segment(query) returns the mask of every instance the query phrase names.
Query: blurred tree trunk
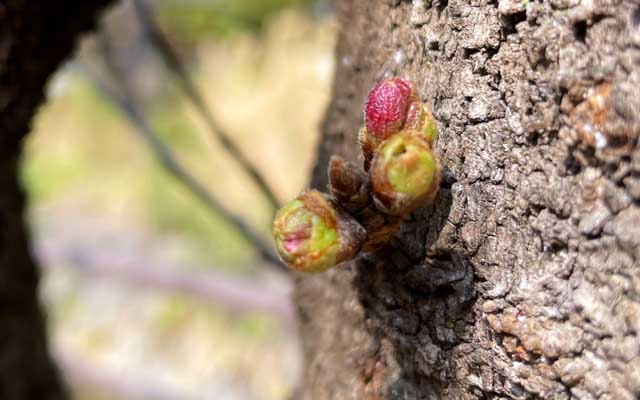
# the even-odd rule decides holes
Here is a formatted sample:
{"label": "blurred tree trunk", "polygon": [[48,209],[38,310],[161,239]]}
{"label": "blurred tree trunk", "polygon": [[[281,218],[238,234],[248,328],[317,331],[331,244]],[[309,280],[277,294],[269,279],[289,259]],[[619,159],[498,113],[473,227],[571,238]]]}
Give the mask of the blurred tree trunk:
{"label": "blurred tree trunk", "polygon": [[298,397],[302,399],[570,399],[640,399],[640,151],[638,143],[640,106],[640,10],[634,1],[614,0],[479,1],[455,0],[376,1],[346,0],[338,2],[340,27],[333,100],[326,116],[313,185],[324,189],[329,154],[357,159],[356,133],[362,122],[362,106],[368,90],[386,73],[411,79],[438,119],[440,134],[435,148],[443,168],[443,179],[437,203],[411,215],[390,250],[364,257],[327,273],[297,278],[296,300],[301,318],[306,368]]}
{"label": "blurred tree trunk", "polygon": [[28,246],[28,234],[24,219],[25,198],[18,179],[21,140],[28,132],[31,119],[37,107],[44,100],[43,89],[47,79],[71,52],[77,35],[92,26],[97,9],[106,4],[109,0],[78,0],[62,2],[43,0],[1,0],[0,5],[0,399],[13,400],[66,398],[65,390],[49,357],[43,314],[39,305],[37,292],[38,274]]}

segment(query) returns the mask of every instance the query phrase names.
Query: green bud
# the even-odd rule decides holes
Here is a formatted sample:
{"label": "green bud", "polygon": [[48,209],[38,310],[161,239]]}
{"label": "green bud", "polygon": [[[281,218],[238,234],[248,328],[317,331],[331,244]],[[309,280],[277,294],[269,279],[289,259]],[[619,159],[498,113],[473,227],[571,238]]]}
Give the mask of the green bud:
{"label": "green bud", "polygon": [[432,145],[437,135],[437,127],[435,119],[429,111],[426,104],[421,102],[414,102],[410,104],[405,129],[412,130],[422,133],[425,140],[431,145]]}
{"label": "green bud", "polygon": [[273,224],[273,234],[277,252],[286,265],[295,270],[306,272],[321,272],[356,256],[366,237],[366,233],[363,227],[352,217],[345,212],[331,199],[326,195],[316,190],[309,190],[304,192],[294,200],[284,205],[276,214]]}
{"label": "green bud", "polygon": [[376,207],[386,214],[399,216],[404,215],[424,205],[435,196],[439,183],[439,168],[430,146],[423,136],[422,132],[406,130],[388,139],[380,145],[372,162],[371,171],[372,190]]}

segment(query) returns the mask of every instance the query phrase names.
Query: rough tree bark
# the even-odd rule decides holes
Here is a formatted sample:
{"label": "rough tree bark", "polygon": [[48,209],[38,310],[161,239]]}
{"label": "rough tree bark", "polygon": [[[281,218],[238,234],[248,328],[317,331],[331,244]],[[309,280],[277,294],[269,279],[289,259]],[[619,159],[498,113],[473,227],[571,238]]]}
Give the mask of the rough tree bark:
{"label": "rough tree bark", "polygon": [[570,399],[640,399],[640,149],[638,144],[640,105],[640,9],[637,2],[621,0],[499,0],[439,0],[389,1],[347,0],[338,2],[340,27],[334,95],[323,128],[323,137],[312,185],[324,189],[328,156],[335,153],[354,160],[357,156],[356,136],[367,91],[386,73],[411,79],[434,112],[441,133],[435,148],[444,170],[440,193],[435,204],[413,214],[404,224],[397,241],[387,251],[369,255],[322,275],[297,277],[296,301],[299,308],[306,366],[299,394],[300,399]]}
{"label": "rough tree bark", "polygon": [[106,4],[109,0],[77,0],[64,2],[24,0],[0,0],[0,398],[10,400],[66,398],[66,393],[48,354],[43,315],[39,305],[36,288],[39,277],[28,246],[28,235],[23,217],[25,200],[18,179],[18,166],[21,141],[28,131],[30,121],[36,108],[43,100],[43,88],[47,79],[71,51],[78,33],[92,26],[96,10]]}

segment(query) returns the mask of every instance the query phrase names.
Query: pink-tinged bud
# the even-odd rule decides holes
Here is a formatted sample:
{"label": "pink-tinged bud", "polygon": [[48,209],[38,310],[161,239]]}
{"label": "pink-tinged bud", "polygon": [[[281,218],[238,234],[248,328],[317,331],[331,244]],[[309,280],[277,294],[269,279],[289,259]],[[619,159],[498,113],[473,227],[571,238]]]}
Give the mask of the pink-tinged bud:
{"label": "pink-tinged bud", "polygon": [[366,237],[366,233],[363,227],[352,217],[344,211],[326,195],[316,190],[308,190],[299,195],[296,199],[285,204],[276,214],[273,224],[273,234],[277,252],[286,265],[293,269],[304,272],[321,272],[356,256]]}
{"label": "pink-tinged bud", "polygon": [[429,145],[423,138],[421,132],[411,131],[404,131],[391,137],[380,145],[373,160],[370,171],[374,201],[380,211],[389,215],[402,216],[424,205],[434,197],[437,191],[439,183],[439,167]]}
{"label": "pink-tinged bud", "polygon": [[416,95],[410,82],[401,78],[395,77],[380,81],[369,93],[365,105],[365,122],[366,130],[372,135],[379,139],[383,140],[387,138],[391,135],[401,130],[405,122],[409,105],[416,100]]}

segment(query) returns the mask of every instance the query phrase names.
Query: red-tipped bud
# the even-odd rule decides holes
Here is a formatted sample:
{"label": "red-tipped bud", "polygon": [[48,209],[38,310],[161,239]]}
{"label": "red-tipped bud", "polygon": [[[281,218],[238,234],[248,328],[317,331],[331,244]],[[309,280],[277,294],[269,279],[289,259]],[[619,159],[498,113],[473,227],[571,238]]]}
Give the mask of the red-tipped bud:
{"label": "red-tipped bud", "polygon": [[417,100],[412,86],[410,82],[401,78],[395,77],[380,81],[369,93],[365,105],[365,125],[368,132],[372,135],[379,139],[386,139],[391,135],[401,130],[405,122],[409,105],[414,101]]}
{"label": "red-tipped bud", "polygon": [[363,227],[352,217],[344,211],[326,195],[316,190],[309,190],[304,192],[294,200],[284,205],[276,214],[273,224],[273,234],[277,251],[286,265],[295,270],[306,272],[321,272],[356,256],[366,237],[366,233]]}
{"label": "red-tipped bud", "polygon": [[391,137],[381,144],[377,150],[371,166],[371,177],[373,197],[377,208],[384,213],[397,216],[402,216],[425,204],[435,196],[439,183],[439,167],[429,145],[423,138],[421,132],[411,131],[404,131]]}

